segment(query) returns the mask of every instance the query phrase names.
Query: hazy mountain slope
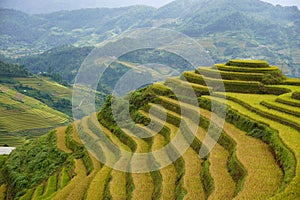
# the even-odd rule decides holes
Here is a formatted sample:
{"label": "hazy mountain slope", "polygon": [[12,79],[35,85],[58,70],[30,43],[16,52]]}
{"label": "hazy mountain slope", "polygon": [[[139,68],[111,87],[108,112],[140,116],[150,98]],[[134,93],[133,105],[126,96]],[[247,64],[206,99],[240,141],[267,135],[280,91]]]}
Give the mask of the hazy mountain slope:
{"label": "hazy mountain slope", "polygon": [[209,1],[203,0],[177,0],[159,9],[143,6],[134,6],[123,8],[117,8],[87,9],[71,11],[63,11],[49,14],[37,15],[29,15],[16,11],[4,9],[0,10],[1,19],[0,26],[5,28],[0,30],[0,54],[8,56],[22,56],[35,53],[40,53],[60,45],[71,44],[78,46],[91,46],[132,28],[154,26],[175,29],[195,38],[207,48],[215,62],[221,62],[235,58],[272,60],[272,64],[281,65],[286,75],[299,76],[299,69],[300,37],[300,11],[295,7],[288,7],[276,6],[257,0],[236,0],[232,1],[218,0]]}
{"label": "hazy mountain slope", "polygon": [[0,7],[11,8],[23,11],[24,12],[32,14],[49,13],[64,10],[71,10],[88,8],[109,7],[109,8],[116,7],[121,7],[135,5],[137,4],[142,5],[148,5],[158,7],[167,2],[160,2],[156,0],[155,1],[151,0],[125,0],[121,1],[115,0],[96,0],[98,1],[92,0],[49,0],[45,1],[35,0],[25,0],[27,1],[19,0],[0,0]]}
{"label": "hazy mountain slope", "polygon": [[124,31],[133,26],[136,26],[147,18],[152,15],[154,8],[145,6],[133,6],[129,7],[109,9],[109,8],[79,10],[73,11],[62,11],[45,15],[30,15],[17,11],[6,9],[0,9],[0,13],[1,19],[0,24],[1,28],[0,35],[1,53],[11,55],[21,55],[41,52],[60,45],[67,44],[77,44],[83,46],[93,45],[99,43],[107,38]]}
{"label": "hazy mountain slope", "polygon": [[278,21],[282,22],[286,20],[290,21],[293,20],[297,20],[297,16],[299,16],[299,11],[296,6],[290,7],[274,6],[271,4],[262,1],[256,0],[234,0],[229,2],[226,0],[210,0],[212,1],[204,0],[177,0],[158,9],[155,16],[157,18],[179,18],[183,19],[187,18],[198,17],[205,12],[209,16],[202,16],[203,20],[205,18],[209,19],[209,17],[214,15],[217,11],[219,16],[213,16],[216,17],[221,16],[229,12],[236,11],[242,12],[246,14],[250,14],[257,17],[264,17]]}
{"label": "hazy mountain slope", "polygon": [[[3,54],[14,51],[14,55],[22,50],[15,48],[22,44],[25,47],[33,47],[28,53],[33,50],[42,50],[59,45],[66,44],[92,45],[104,40],[106,38],[114,35],[136,26],[151,26],[157,24],[157,21],[168,19],[172,22],[161,23],[165,27],[174,28],[192,36],[199,36],[211,33],[211,29],[206,29],[207,26],[217,26],[221,24],[227,24],[230,28],[235,25],[234,21],[230,21],[235,13],[239,13],[242,18],[247,18],[248,23],[240,25],[255,31],[257,27],[265,27],[267,30],[269,24],[275,25],[272,28],[278,32],[283,32],[295,33],[300,30],[299,22],[300,16],[300,11],[295,7],[286,7],[276,6],[257,0],[235,0],[230,2],[223,0],[215,0],[211,1],[201,0],[177,0],[157,10],[153,8],[144,6],[134,6],[123,8],[115,8],[87,9],[71,11],[62,11],[50,14],[36,15],[29,15],[16,11],[4,9],[0,9],[1,20],[0,24],[2,28],[0,32],[1,38],[0,38]],[[225,30],[221,27],[218,31],[221,32]]]}

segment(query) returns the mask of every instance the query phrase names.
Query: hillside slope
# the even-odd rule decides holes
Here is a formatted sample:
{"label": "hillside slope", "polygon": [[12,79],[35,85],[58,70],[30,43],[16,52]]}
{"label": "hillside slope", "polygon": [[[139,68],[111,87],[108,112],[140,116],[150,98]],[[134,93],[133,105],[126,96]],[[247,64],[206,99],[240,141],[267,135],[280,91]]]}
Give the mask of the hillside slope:
{"label": "hillside slope", "polygon": [[24,143],[27,139],[47,133],[51,129],[69,122],[70,117],[65,114],[71,113],[71,89],[54,82],[51,78],[40,76],[35,76],[22,66],[10,64],[0,61],[0,103],[1,107],[0,120],[0,145],[16,146]]}
{"label": "hillside slope", "polygon": [[0,130],[1,128],[0,136],[1,140],[0,145],[6,145],[13,146],[22,144],[26,139],[38,136],[47,132],[54,127],[63,125],[69,121],[69,117],[66,115],[49,107],[43,103],[33,98],[20,93],[1,84],[0,85],[0,102],[1,106],[0,119]]}
{"label": "hillside slope", "polygon": [[[15,176],[12,170],[7,172],[7,188],[15,188],[14,192],[6,192],[11,197],[26,199],[94,199],[166,199],[234,199],[297,199],[300,195],[298,189],[300,185],[299,144],[300,140],[299,107],[299,102],[300,81],[296,79],[292,80],[278,80],[277,85],[269,85],[260,83],[257,79],[267,71],[275,71],[279,68],[269,66],[266,61],[246,61],[234,60],[223,64],[219,64],[202,71],[184,72],[181,77],[171,78],[164,83],[157,83],[129,94],[125,97],[130,103],[130,111],[132,118],[138,125],[135,129],[130,129],[130,124],[121,127],[115,122],[111,105],[117,100],[114,96],[109,98],[99,113],[84,118],[80,121],[56,130],[56,135],[52,132],[46,137],[52,137],[50,147],[66,155],[65,159],[71,162],[57,164],[55,172],[43,165],[43,169],[48,172],[43,182],[29,184],[25,184]],[[144,167],[139,163],[131,163],[130,168],[159,166],[178,155],[177,159],[169,165],[147,173],[127,173],[112,169],[109,163],[122,163],[122,149],[131,152],[145,153],[157,150],[174,140],[178,136],[183,138],[181,145],[189,140],[191,144],[184,154],[178,154],[178,146],[174,142],[168,150],[159,157],[152,156]],[[23,147],[33,152],[37,150],[34,142],[29,145],[18,148],[8,158],[9,162],[4,165],[4,169],[9,170],[12,166],[25,178],[28,171],[34,177],[39,175],[28,170],[33,160],[26,166],[14,163],[13,158],[22,152]],[[220,80],[214,75],[217,67],[224,80],[226,93],[220,92],[217,86]],[[186,94],[191,85],[198,97],[199,108],[192,104],[193,100]],[[226,122],[221,127],[219,118],[220,110],[224,110],[224,100],[227,95]],[[197,155],[208,147],[210,141],[217,142],[211,152],[202,158]],[[193,127],[198,127],[196,135],[191,138]],[[119,108],[123,108],[124,99],[117,103]],[[219,138],[214,134],[218,130],[222,130]],[[149,138],[138,138],[142,134],[147,134]],[[195,116],[200,116],[200,122],[196,120]],[[83,144],[92,152],[87,152]],[[95,159],[103,160],[103,165]],[[160,106],[164,107],[166,116],[163,111]],[[291,110],[291,103],[295,106]],[[120,113],[120,118],[125,117]],[[212,128],[214,132],[208,132]],[[26,159],[30,159],[27,153]]]}

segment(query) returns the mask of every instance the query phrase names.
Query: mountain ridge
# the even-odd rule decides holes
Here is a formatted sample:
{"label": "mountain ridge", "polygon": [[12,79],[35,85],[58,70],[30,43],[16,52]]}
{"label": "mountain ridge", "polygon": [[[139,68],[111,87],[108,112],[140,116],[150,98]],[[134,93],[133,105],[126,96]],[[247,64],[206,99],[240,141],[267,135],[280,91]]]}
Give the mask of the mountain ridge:
{"label": "mountain ridge", "polygon": [[[247,0],[235,0],[230,3],[224,0],[216,0],[207,2],[203,0],[177,0],[157,9],[146,6],[133,6],[122,8],[107,8],[85,9],[70,11],[62,11],[48,14],[30,15],[17,11],[0,9],[1,20],[0,41],[1,47],[0,54],[11,57],[22,57],[34,54],[40,54],[52,48],[63,45],[73,45],[77,47],[93,46],[126,31],[136,28],[150,27],[167,28],[182,32],[198,40],[201,45],[203,41],[207,50],[217,62],[223,62],[229,59],[237,58],[250,59],[262,59],[271,60],[277,65],[283,65],[284,72],[288,75],[298,77],[300,72],[298,67],[300,63],[297,55],[300,50],[300,11],[295,7],[274,6],[268,3],[257,0],[253,1]],[[208,45],[206,41],[211,41]]]}

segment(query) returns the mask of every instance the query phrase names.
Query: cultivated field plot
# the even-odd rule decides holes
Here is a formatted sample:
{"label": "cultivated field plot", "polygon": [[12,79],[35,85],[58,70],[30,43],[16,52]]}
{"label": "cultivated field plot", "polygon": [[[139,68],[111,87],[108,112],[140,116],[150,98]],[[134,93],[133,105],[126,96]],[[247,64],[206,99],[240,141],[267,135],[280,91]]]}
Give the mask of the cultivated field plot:
{"label": "cultivated field plot", "polygon": [[2,132],[16,132],[25,130],[49,128],[61,125],[69,121],[68,116],[49,107],[37,100],[33,98],[20,94],[12,89],[8,89],[0,85],[1,88],[0,97],[1,110],[0,115],[0,123]]}
{"label": "cultivated field plot", "polygon": [[[292,200],[300,198],[300,109],[297,105],[300,101],[295,98],[295,92],[300,90],[297,81],[290,80],[290,85],[283,82],[273,85],[257,83],[265,87],[253,87],[253,81],[263,78],[252,71],[269,70],[277,72],[276,68],[270,66],[264,61],[245,62],[241,61],[231,61],[223,66],[227,72],[222,74],[228,77],[226,93],[218,92],[218,88],[213,87],[209,88],[204,84],[205,80],[222,81],[216,77],[216,69],[211,70],[204,69],[206,75],[202,76],[195,72],[188,72],[183,74],[189,81],[177,78],[170,78],[164,83],[157,83],[133,93],[131,101],[132,118],[137,121],[137,132],[128,128],[119,126],[114,120],[111,108],[112,98],[108,98],[101,111],[92,116],[88,116],[77,122],[77,130],[74,123],[67,128],[63,127],[57,129],[57,147],[68,154],[73,163],[73,168],[68,169],[64,166],[59,169],[40,185],[25,189],[23,199],[78,199],[202,199],[261,199]],[[186,142],[195,126],[197,130],[189,147],[170,164],[155,171],[144,173],[131,173],[118,171],[109,166],[105,165],[108,161],[123,162],[120,148],[129,152],[144,153],[158,150],[178,136]],[[173,143],[170,149],[160,158],[153,156],[153,160],[148,159],[144,167],[159,165],[165,160],[171,160],[180,148]],[[190,86],[196,91],[198,106],[194,105],[186,90]],[[219,110],[224,108],[227,104],[225,124],[220,124]],[[214,148],[205,156],[200,158],[201,149],[206,152],[210,143],[215,142]],[[226,67],[245,69],[239,80],[237,69],[231,74]],[[136,134],[141,132],[149,134],[149,138],[138,138]],[[132,163],[128,167],[135,169],[143,163]],[[94,154],[87,152],[82,144],[87,144]],[[96,160],[95,155],[102,157],[103,164]],[[250,80],[246,80],[246,73],[251,73]],[[15,102],[8,99],[9,105],[14,106]],[[215,135],[217,129],[221,131],[219,137]],[[180,91],[177,97],[171,91]],[[196,120],[195,115],[200,116],[200,122]],[[211,109],[212,101],[217,108]],[[232,83],[241,86],[235,89]],[[100,142],[109,140],[112,144]],[[112,143],[119,148],[114,149]],[[209,133],[210,128],[215,131]],[[246,91],[247,86],[252,88]],[[215,122],[211,120],[214,115]],[[97,129],[97,123],[101,129]],[[227,98],[224,102],[225,94]]]}
{"label": "cultivated field plot", "polygon": [[50,94],[59,99],[62,98],[69,99],[70,101],[72,94],[72,89],[69,88],[59,84],[51,80],[50,78],[37,76],[38,77],[26,78],[14,78],[14,79],[22,84],[22,85],[30,87],[46,93]]}

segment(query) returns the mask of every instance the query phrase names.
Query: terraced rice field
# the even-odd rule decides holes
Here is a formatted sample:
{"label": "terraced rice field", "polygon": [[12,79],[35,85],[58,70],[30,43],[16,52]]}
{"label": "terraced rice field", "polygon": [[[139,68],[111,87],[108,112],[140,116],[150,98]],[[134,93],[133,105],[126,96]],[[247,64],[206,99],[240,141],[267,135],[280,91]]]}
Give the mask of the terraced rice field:
{"label": "terraced rice field", "polygon": [[[240,82],[243,87],[237,88],[240,92],[225,92],[228,98],[225,102],[228,106],[226,120],[222,126],[219,123],[220,119],[216,116],[216,121],[211,122],[211,116],[215,115],[211,110],[210,105],[211,101],[219,102],[218,106],[224,106],[224,93],[218,93],[216,88],[207,88],[202,82],[196,72],[184,73],[193,76],[193,85],[179,78],[171,78],[165,84],[161,83],[150,86],[148,91],[154,99],[136,111],[140,121],[138,125],[140,131],[147,132],[151,137],[147,139],[137,138],[132,130],[121,128],[108,119],[101,120],[101,115],[86,117],[76,123],[82,128],[77,130],[73,127],[71,135],[72,140],[81,145],[88,141],[93,141],[93,150],[97,149],[102,153],[97,155],[87,154],[92,162],[93,168],[89,173],[86,158],[74,159],[75,168],[68,184],[62,184],[61,177],[54,174],[46,183],[39,186],[35,189],[33,196],[36,200],[44,195],[53,197],[53,199],[178,199],[281,199],[291,200],[300,198],[300,131],[296,129],[299,124],[299,108],[291,103],[300,103],[299,100],[291,99],[292,92],[299,91],[299,86],[283,85],[274,86],[276,92],[269,94],[262,94],[261,90],[254,88],[249,91],[243,91],[247,84],[252,85],[254,80],[236,79],[238,73],[252,73],[253,77],[262,77],[261,73],[278,70],[277,68],[269,66],[264,62],[257,61],[251,64],[247,62],[240,64],[240,60],[232,63],[242,66],[217,65],[206,70],[207,81],[210,78],[220,81],[217,77],[210,77],[218,69],[224,71],[226,75],[233,75],[235,80],[227,79],[228,83],[233,80],[236,85]],[[138,153],[144,153],[156,151],[162,148],[178,135],[184,139],[179,122],[187,123],[186,129],[190,131],[197,128],[193,142],[187,149],[175,162],[154,172],[140,173],[129,173],[118,171],[96,160],[95,157],[100,155],[108,162],[124,162],[118,159],[122,156],[109,145],[100,141],[108,140],[121,149]],[[200,108],[192,105],[187,96],[180,103],[170,92],[171,88],[177,87],[183,90],[191,85],[197,92]],[[219,127],[222,131],[220,138],[206,157],[200,159],[199,154],[200,148],[208,145],[207,141],[214,141],[214,135],[207,135],[207,129],[212,124],[214,128]],[[68,148],[66,137],[66,127],[57,128],[57,148],[72,155],[72,150]],[[164,160],[170,160],[173,153],[178,150],[172,149],[174,152],[168,152],[161,157],[154,157],[154,162],[160,163]],[[51,190],[48,185],[55,176],[59,179],[55,190]],[[183,113],[194,114],[199,112],[200,122],[196,121]],[[142,162],[131,163],[131,168],[144,167]],[[161,131],[158,131],[149,127],[161,127]],[[95,124],[100,126],[101,130],[96,131]],[[151,119],[151,126],[144,122]],[[214,95],[210,96],[206,93],[210,90]],[[123,140],[129,137],[131,141]],[[283,94],[283,92],[290,91],[290,93]],[[164,111],[167,117],[163,118]],[[187,112],[182,112],[182,108]],[[161,109],[162,105],[165,110]],[[85,135],[80,131],[84,131]]]}
{"label": "terraced rice field", "polygon": [[[277,96],[271,95],[266,95],[246,94],[240,94],[230,93],[226,93],[227,97],[232,97],[240,100],[245,102],[249,102],[251,106],[252,106],[256,109],[263,111],[265,113],[269,113],[275,115],[284,119],[289,120],[296,123],[299,123],[293,114],[289,114],[281,111],[279,111],[275,108],[272,109],[265,106],[261,104],[263,101],[268,102],[272,105],[275,105],[281,106],[275,103]],[[299,112],[299,110],[300,109],[296,108],[285,106],[284,105],[280,107],[285,110],[286,110],[286,112],[293,108],[293,111],[295,111],[295,113]]]}
{"label": "terraced rice field", "polygon": [[0,187],[0,200],[5,200],[5,199],[6,185],[4,184],[3,183]]}
{"label": "terraced rice field", "polygon": [[[142,199],[151,199],[151,198],[153,191],[153,182],[150,173],[132,173],[133,182],[135,186],[134,191],[133,189],[132,199],[137,199],[135,200]],[[143,153],[148,152],[148,147],[147,143],[140,139],[135,139],[135,141],[137,144],[136,154],[137,153]],[[138,163],[133,163],[131,164],[136,167],[140,164]]]}
{"label": "terraced rice field", "polygon": [[[260,122],[266,123],[270,125],[271,128],[273,128],[279,132],[279,136],[283,141],[292,151],[295,156],[295,157],[298,161],[300,157],[299,141],[300,137],[299,132],[292,128],[275,121],[266,118],[262,116],[251,111],[245,107],[239,104],[232,101],[227,101],[228,105],[237,110],[241,113],[250,117]],[[292,199],[296,197],[299,197],[300,193],[298,192],[300,191],[295,188],[299,188],[300,184],[300,178],[299,174],[300,172],[300,168],[298,164],[295,169],[295,175],[296,175],[288,186],[280,193],[275,196],[274,199]]]}
{"label": "terraced rice field", "polygon": [[[174,192],[176,185],[176,175],[177,173],[175,168],[172,164],[161,169],[160,172],[162,176],[163,181],[162,186],[162,199],[170,199],[170,200],[175,198],[174,196]],[[156,151],[164,147],[166,144],[165,138],[162,135],[158,134],[154,137],[154,139],[152,147],[152,151]],[[154,157],[158,160],[158,159],[169,160],[169,157],[166,156],[162,158],[158,158]]]}
{"label": "terraced rice field", "polygon": [[[223,129],[227,135],[229,135],[232,139],[236,141],[237,145],[236,153],[238,158],[244,166],[247,171],[247,176],[243,185],[243,189],[237,197],[241,196],[241,200],[246,197],[249,198],[259,197],[260,198],[266,198],[268,194],[272,194],[276,191],[279,184],[282,176],[281,172],[279,168],[276,164],[274,159],[266,144],[258,140],[245,135],[246,134],[233,126],[225,122]],[[200,113],[209,120],[212,114],[205,110],[201,109]],[[187,104],[182,104],[183,106],[193,110],[198,108]],[[256,193],[251,197],[251,191],[255,188]],[[168,99],[163,97],[164,101],[168,101]],[[174,103],[174,101],[170,100],[170,103]],[[258,153],[261,156],[257,157]],[[252,189],[248,191],[249,187]],[[263,177],[264,175],[264,179],[260,179]],[[213,155],[213,152],[210,153]]]}
{"label": "terraced rice field", "polygon": [[276,102],[282,103],[288,105],[295,107],[300,107],[300,105],[299,101],[294,99],[290,96],[292,96],[292,93],[285,93],[287,94],[283,94],[279,96],[276,98]]}
{"label": "terraced rice field", "polygon": [[22,84],[22,85],[30,87],[36,89],[40,91],[47,91],[47,93],[52,94],[54,97],[59,98],[64,98],[72,100],[71,99],[72,93],[72,89],[69,88],[59,84],[53,81],[49,78],[45,77],[41,77],[37,76],[39,77],[25,78],[16,78],[14,79]]}
{"label": "terraced rice field", "polygon": [[[169,164],[169,165],[161,169],[160,172],[162,176],[163,181],[162,184],[162,199],[175,199],[175,195],[174,193],[176,186],[176,182],[178,174],[177,173],[176,168],[173,164]],[[144,130],[148,131],[150,135],[154,135],[153,138],[152,151],[157,151],[164,147],[164,146],[168,144],[168,137],[165,136],[160,134],[156,134],[156,132],[152,133],[154,131],[144,126]],[[163,164],[170,161],[170,158],[167,153],[161,155],[161,157],[158,157],[154,156],[154,157],[158,163],[162,165]],[[165,126],[169,128],[170,131],[171,129],[170,137],[173,138],[177,130],[177,128],[168,123],[165,123]],[[154,116],[151,116],[152,122],[158,124],[164,124],[164,122],[158,118]],[[141,114],[149,118],[150,117],[149,113],[142,111],[140,111]]]}
{"label": "terraced rice field", "polygon": [[24,143],[25,142],[25,138],[19,136],[11,135],[10,135],[5,132],[0,132],[0,136],[1,140],[0,142],[0,146],[8,145],[14,147],[18,146]]}
{"label": "terraced rice field", "polygon": [[67,128],[68,127],[60,127],[56,129],[57,141],[57,145],[58,149],[59,149],[67,153],[71,153],[72,152],[66,145],[65,134],[64,134]]}
{"label": "terraced rice field", "polygon": [[[18,93],[15,91],[4,87],[0,85],[1,89],[0,96],[0,102],[1,106],[0,119],[1,130],[8,132],[15,132],[27,130],[53,128],[51,127],[59,126],[69,121],[69,117],[64,114],[52,109],[39,101],[27,96],[23,96],[21,99],[16,97]],[[9,145],[13,145],[10,142]]]}

